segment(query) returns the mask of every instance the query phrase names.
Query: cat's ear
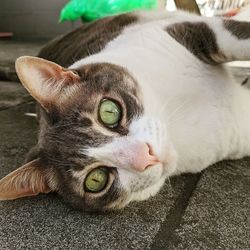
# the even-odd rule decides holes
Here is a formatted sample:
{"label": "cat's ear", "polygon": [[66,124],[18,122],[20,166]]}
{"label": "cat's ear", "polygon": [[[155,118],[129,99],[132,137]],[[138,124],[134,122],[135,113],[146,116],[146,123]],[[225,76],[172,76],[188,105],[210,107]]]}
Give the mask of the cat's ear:
{"label": "cat's ear", "polygon": [[80,76],[75,72],[71,70],[66,69],[55,63],[40,58],[27,56],[22,56],[24,57],[19,57],[16,61],[16,70],[19,78],[23,85],[33,97],[35,99],[39,102],[44,109],[48,112],[53,108],[62,109],[68,104],[73,97],[75,93],[79,92],[80,84]]}
{"label": "cat's ear", "polygon": [[192,20],[170,24],[170,25],[165,28],[169,35],[173,37],[176,41],[182,45],[190,52],[199,59],[205,63],[214,65],[239,60],[250,60],[250,22],[242,22],[230,19],[213,18],[197,17]]}
{"label": "cat's ear", "polygon": [[24,197],[37,195],[40,193],[48,193],[52,191],[48,185],[48,181],[52,182],[51,181],[52,177],[52,173],[46,171],[41,169],[40,165],[39,160],[36,159],[28,163],[14,171],[9,174],[0,180],[0,200],[11,200]]}

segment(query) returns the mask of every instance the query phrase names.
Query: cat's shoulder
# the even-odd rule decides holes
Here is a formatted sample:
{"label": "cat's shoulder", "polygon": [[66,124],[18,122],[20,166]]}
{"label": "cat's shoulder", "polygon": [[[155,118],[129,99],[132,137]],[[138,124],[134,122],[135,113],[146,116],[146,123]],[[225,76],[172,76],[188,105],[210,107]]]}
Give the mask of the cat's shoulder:
{"label": "cat's shoulder", "polygon": [[119,36],[125,32],[122,31],[127,30],[126,34],[134,32],[138,30],[148,29],[148,26],[152,28],[165,26],[172,22],[187,20],[194,20],[200,17],[181,11],[176,12],[158,11],[138,11],[136,12],[123,14],[105,18],[92,22],[83,24],[78,28],[49,42],[40,52],[38,56],[45,59],[52,61],[65,67],[68,67],[77,61],[91,55],[98,53],[104,49],[108,44]]}
{"label": "cat's shoulder", "polygon": [[104,18],[93,22],[81,24],[81,26],[67,34],[60,36],[48,43],[40,52],[38,56],[45,59],[52,61],[66,67],[70,66],[75,62],[90,55],[98,53],[111,41],[118,37],[123,32],[125,28],[133,26],[141,27],[142,26],[157,21],[175,18],[179,16],[192,16],[184,12],[178,12],[174,13],[163,11],[135,11],[137,12],[123,14]]}
{"label": "cat's shoulder", "polygon": [[136,23],[139,19],[139,15],[136,13],[128,13],[124,14],[105,18],[89,23],[84,23],[78,28],[49,42],[40,52],[38,56],[45,59],[52,61],[61,65],[67,67],[71,65],[75,62],[90,55],[95,54],[101,51],[110,41],[114,39],[121,34],[125,27]]}

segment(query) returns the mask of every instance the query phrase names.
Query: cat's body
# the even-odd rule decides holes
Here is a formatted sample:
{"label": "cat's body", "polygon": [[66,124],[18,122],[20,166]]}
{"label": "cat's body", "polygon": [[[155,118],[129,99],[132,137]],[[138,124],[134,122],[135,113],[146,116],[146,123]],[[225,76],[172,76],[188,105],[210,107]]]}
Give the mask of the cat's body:
{"label": "cat's body", "polygon": [[[158,191],[168,176],[188,172],[198,172],[218,161],[225,159],[235,159],[250,155],[250,91],[236,83],[224,63],[229,61],[250,59],[250,24],[227,20],[204,18],[181,12],[170,14],[163,12],[153,12],[122,15],[101,20],[81,28],[64,37],[57,39],[43,49],[39,56],[70,68],[66,70],[50,62],[33,58],[21,58],[17,63],[17,71],[24,85],[41,105],[40,133],[37,146],[29,160],[33,160],[18,171],[4,178],[0,183],[0,199],[9,199],[32,195],[42,192],[57,191],[66,201],[79,208],[88,209],[107,209],[123,207],[131,201],[146,199]],[[113,123],[111,127],[99,120],[101,106],[104,102],[120,114],[118,123]],[[99,169],[97,182],[104,179],[108,170],[108,180],[101,192],[90,192],[88,176],[97,174],[95,169]],[[33,187],[20,191],[16,186],[23,186],[23,178]],[[19,180],[13,189],[13,180]]]}
{"label": "cat's body", "polygon": [[[167,27],[173,23],[172,16],[160,20],[144,21],[150,18],[150,14],[145,14],[145,19],[141,17],[142,21],[125,29],[121,35],[106,45],[105,49],[96,55],[85,58],[75,63],[71,68],[76,68],[83,64],[102,62],[109,62],[126,67],[139,83],[143,98],[143,105],[147,116],[158,118],[167,125],[167,130],[178,156],[178,162],[177,167],[173,174],[177,174],[185,172],[198,172],[210,165],[224,159],[236,159],[250,154],[250,130],[248,124],[250,124],[250,91],[236,83],[225,65],[209,65],[202,62],[185,48],[174,40],[166,31]],[[196,16],[190,16],[182,19],[196,20]]]}

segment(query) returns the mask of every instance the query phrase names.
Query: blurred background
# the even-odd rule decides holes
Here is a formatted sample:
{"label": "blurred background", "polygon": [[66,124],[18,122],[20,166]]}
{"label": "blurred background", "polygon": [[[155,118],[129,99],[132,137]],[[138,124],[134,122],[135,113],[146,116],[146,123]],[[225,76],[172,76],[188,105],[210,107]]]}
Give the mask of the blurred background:
{"label": "blurred background", "polygon": [[[28,39],[48,39],[69,31],[80,25],[81,23],[79,15],[89,15],[89,13],[94,11],[98,14],[94,17],[102,16],[105,10],[107,14],[107,5],[108,3],[111,11],[117,11],[114,7],[117,1],[122,10],[131,9],[131,2],[139,4],[140,2],[147,8],[153,8],[166,9],[170,11],[175,11],[177,8],[184,9],[204,15],[208,16],[217,15],[233,15],[243,6],[247,5],[250,1],[250,0],[166,0],[141,0],[137,1],[125,0],[71,0],[44,0],[40,1],[36,0],[0,0],[0,37],[5,38],[9,37],[13,34],[15,38]],[[64,22],[59,23],[60,15],[63,8],[67,10],[64,14]],[[71,7],[71,12],[70,14],[66,7]],[[76,20],[68,20],[71,13],[71,18]],[[128,3],[126,7],[123,6],[126,1]],[[88,10],[82,10],[87,7]],[[157,6],[153,3],[157,2]],[[68,4],[72,6],[64,6]],[[72,18],[72,11],[73,13],[74,17]]]}
{"label": "blurred background", "polygon": [[77,24],[74,22],[66,22],[59,24],[59,15],[60,11],[63,7],[68,1],[66,0],[44,0],[40,1],[36,0],[0,0],[0,32],[12,32],[16,38],[50,38],[60,34],[64,33],[73,29]]}

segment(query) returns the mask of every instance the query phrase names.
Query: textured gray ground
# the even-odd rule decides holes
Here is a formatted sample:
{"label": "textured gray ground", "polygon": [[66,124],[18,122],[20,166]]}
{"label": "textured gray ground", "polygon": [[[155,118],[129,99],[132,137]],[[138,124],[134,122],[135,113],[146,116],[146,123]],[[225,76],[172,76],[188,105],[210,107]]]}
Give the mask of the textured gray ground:
{"label": "textured gray ground", "polygon": [[31,41],[21,42],[13,40],[8,41],[8,42],[0,40],[0,78],[2,79],[15,81],[17,78],[14,66],[16,58],[20,56],[27,55],[33,56],[36,55],[38,50],[43,46],[45,42],[43,41]]}
{"label": "textured gray ground", "polygon": [[0,110],[1,110],[24,103],[24,102],[32,100],[29,94],[27,92],[22,86],[21,84],[17,82],[1,81],[0,84]]}
{"label": "textured gray ground", "polygon": [[[131,204],[129,207],[120,212],[104,214],[88,214],[73,210],[62,203],[56,195],[52,194],[12,201],[0,202],[0,250],[23,249],[158,249],[250,249],[250,162],[249,158],[240,160],[223,162],[209,168],[199,175],[184,175],[171,179],[171,186],[168,182],[157,196],[145,202]],[[35,142],[37,125],[35,119],[26,115],[34,110],[34,104],[18,83],[0,81],[0,178],[21,165],[27,151]],[[239,80],[244,78],[247,70],[235,69]],[[15,47],[11,47],[13,58],[15,58]],[[0,43],[0,51],[4,50]],[[4,49],[8,50],[6,43]],[[18,45],[19,48],[26,45]]]}

